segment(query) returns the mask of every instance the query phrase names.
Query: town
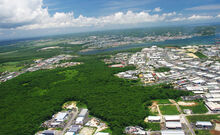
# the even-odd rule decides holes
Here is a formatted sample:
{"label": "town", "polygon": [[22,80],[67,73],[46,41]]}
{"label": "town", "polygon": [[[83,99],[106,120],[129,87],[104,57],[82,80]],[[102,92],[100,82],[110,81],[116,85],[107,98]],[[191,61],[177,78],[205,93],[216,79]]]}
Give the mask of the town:
{"label": "town", "polygon": [[1,74],[0,78],[0,82],[4,82],[11,79],[16,77],[27,72],[32,72],[43,69],[53,69],[59,67],[67,67],[74,66],[82,64],[83,63],[77,62],[61,62],[66,60],[70,60],[74,57],[70,55],[57,55],[59,56],[54,56],[54,57],[43,60],[44,59],[38,59],[34,60],[34,64],[29,65],[29,67],[27,68],[21,69],[21,71],[13,72],[5,72]]}
{"label": "town", "polygon": [[[170,47],[161,48],[161,47],[154,46],[142,49],[141,52],[131,53],[119,53],[113,56],[109,59],[104,59],[104,62],[112,68],[122,68],[126,66],[135,66],[137,70],[132,70],[121,72],[115,75],[121,78],[135,80],[140,80],[144,86],[158,84],[162,83],[171,84],[174,88],[180,90],[189,91],[193,94],[190,96],[183,96],[177,101],[171,99],[165,103],[158,103],[161,101],[153,101],[151,108],[156,114],[152,116],[148,116],[145,120],[147,122],[157,122],[161,131],[147,131],[141,127],[134,125],[125,129],[125,132],[129,134],[144,134],[181,135],[196,134],[196,132],[207,130],[205,131],[213,130],[213,132],[220,131],[219,121],[215,121],[214,117],[219,120],[217,113],[220,114],[220,64],[219,60],[220,54],[220,45],[200,45],[198,46]],[[202,106],[198,110],[194,109],[199,106]],[[169,110],[173,110],[175,112],[169,112]],[[195,121],[192,116],[197,118]],[[208,119],[209,117],[213,118]]]}

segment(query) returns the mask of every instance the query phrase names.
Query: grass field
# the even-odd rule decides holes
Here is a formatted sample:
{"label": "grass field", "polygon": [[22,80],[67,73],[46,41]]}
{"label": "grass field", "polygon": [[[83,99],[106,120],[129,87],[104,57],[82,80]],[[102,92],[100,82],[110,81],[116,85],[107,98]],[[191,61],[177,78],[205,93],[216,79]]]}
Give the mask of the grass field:
{"label": "grass field", "polygon": [[196,135],[211,135],[209,130],[195,130]]}
{"label": "grass field", "polygon": [[23,65],[18,62],[6,62],[8,63],[0,64],[0,72],[5,72],[6,71],[11,72],[18,71],[24,67],[24,65]]}
{"label": "grass field", "polygon": [[159,107],[162,114],[165,115],[175,115],[179,114],[179,113],[175,105],[160,105]]}
{"label": "grass field", "polygon": [[194,53],[194,54],[201,59],[208,58],[208,57],[200,52],[198,52]]}
{"label": "grass field", "polygon": [[189,121],[190,122],[195,123],[197,121],[210,121],[215,119],[216,120],[220,120],[220,115],[219,114],[217,115],[198,115],[194,116],[196,115],[191,116],[187,116],[187,118]]}
{"label": "grass field", "polygon": [[194,114],[200,114],[208,112],[208,110],[205,106],[203,102],[195,102],[198,103],[197,105],[193,106],[181,106],[180,104],[180,108],[183,110],[184,109],[191,109]]}

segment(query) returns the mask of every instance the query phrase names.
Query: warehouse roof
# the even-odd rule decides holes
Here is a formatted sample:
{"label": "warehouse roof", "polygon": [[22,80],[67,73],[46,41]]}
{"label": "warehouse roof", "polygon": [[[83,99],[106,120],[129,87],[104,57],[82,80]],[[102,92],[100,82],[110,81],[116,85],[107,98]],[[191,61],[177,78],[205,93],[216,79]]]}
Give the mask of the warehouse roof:
{"label": "warehouse roof", "polygon": [[166,122],[167,120],[170,121],[175,120],[173,121],[180,120],[180,116],[178,115],[167,115],[163,117],[165,118]]}
{"label": "warehouse roof", "polygon": [[160,120],[162,118],[159,116],[148,116],[148,120]]}
{"label": "warehouse roof", "polygon": [[161,135],[185,135],[184,131],[182,130],[162,130],[161,133]]}
{"label": "warehouse roof", "polygon": [[212,123],[209,121],[198,121],[197,120],[196,125],[208,126],[212,126]]}
{"label": "warehouse roof", "polygon": [[166,122],[166,127],[169,128],[181,128],[182,126],[180,122]]}

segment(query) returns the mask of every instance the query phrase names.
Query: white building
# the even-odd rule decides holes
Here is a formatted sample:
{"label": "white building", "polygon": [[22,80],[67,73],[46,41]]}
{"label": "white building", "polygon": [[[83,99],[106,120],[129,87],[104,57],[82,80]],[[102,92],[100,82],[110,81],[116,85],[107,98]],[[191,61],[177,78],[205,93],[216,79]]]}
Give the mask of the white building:
{"label": "white building", "polygon": [[196,123],[196,127],[199,128],[211,128],[212,127],[212,123],[208,121],[197,121]]}
{"label": "white building", "polygon": [[161,118],[160,116],[148,116],[148,121],[151,122],[160,122]]}
{"label": "white building", "polygon": [[220,104],[212,102],[207,102],[205,103],[208,108],[212,111],[220,111]]}
{"label": "white building", "polygon": [[167,129],[181,129],[182,128],[182,124],[179,122],[166,122],[166,124],[165,124]]}
{"label": "white building", "polygon": [[184,131],[182,130],[162,130],[161,133],[161,135],[185,135]]}
{"label": "white building", "polygon": [[55,120],[58,122],[63,122],[67,116],[69,114],[62,112],[60,112],[56,115]]}
{"label": "white building", "polygon": [[84,123],[84,117],[77,117],[75,124],[79,125],[83,125]]}
{"label": "white building", "polygon": [[168,115],[164,116],[164,118],[166,122],[169,121],[180,121],[180,116],[178,115]]}

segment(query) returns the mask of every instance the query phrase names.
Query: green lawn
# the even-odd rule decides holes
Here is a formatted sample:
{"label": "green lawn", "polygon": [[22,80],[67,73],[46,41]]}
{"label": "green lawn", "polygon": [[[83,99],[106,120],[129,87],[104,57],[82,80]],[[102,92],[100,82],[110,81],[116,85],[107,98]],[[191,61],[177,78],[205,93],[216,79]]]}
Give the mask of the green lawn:
{"label": "green lawn", "polygon": [[5,72],[6,71],[11,72],[18,71],[23,68],[24,68],[24,65],[19,63],[20,62],[6,62],[8,63],[0,64],[0,72]]}
{"label": "green lawn", "polygon": [[150,130],[149,129],[152,131],[159,131],[160,129],[160,123],[147,123],[147,127],[146,130]]}
{"label": "green lawn", "polygon": [[198,51],[194,53],[195,55],[201,59],[208,58],[208,57],[200,52],[199,53]]}
{"label": "green lawn", "polygon": [[209,130],[195,130],[196,135],[211,135]]}
{"label": "green lawn", "polygon": [[187,119],[189,120],[189,122],[195,123],[197,121],[210,121],[216,119],[216,120],[220,120],[220,115],[219,114],[217,115],[198,115],[194,116],[196,115],[188,116],[187,115]]}
{"label": "green lawn", "polygon": [[179,114],[179,113],[175,105],[160,105],[159,107],[162,114],[165,115],[175,115]]}
{"label": "green lawn", "polygon": [[183,112],[183,109],[191,109],[194,114],[200,114],[208,112],[208,110],[205,106],[203,102],[195,102],[199,104],[195,106],[180,106],[180,107],[182,110]]}

